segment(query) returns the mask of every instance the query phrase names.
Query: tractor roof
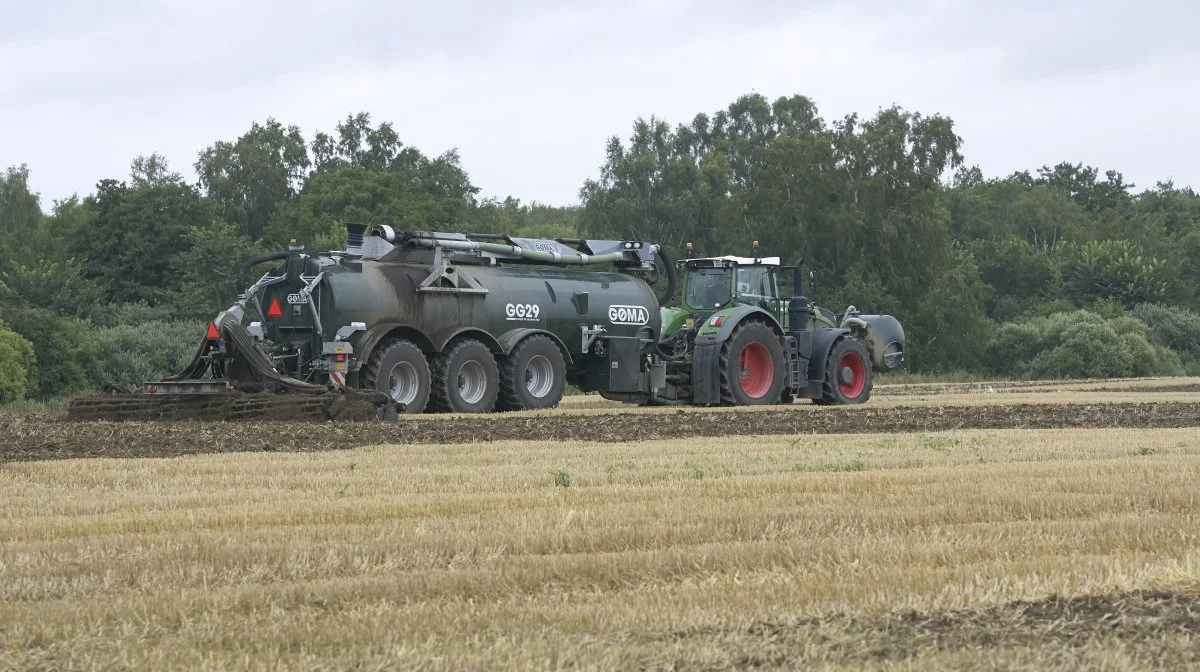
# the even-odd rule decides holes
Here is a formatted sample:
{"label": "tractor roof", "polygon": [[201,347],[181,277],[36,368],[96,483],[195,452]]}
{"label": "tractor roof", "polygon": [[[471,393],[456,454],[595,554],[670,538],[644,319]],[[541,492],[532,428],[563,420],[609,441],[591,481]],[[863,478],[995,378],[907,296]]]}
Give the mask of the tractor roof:
{"label": "tractor roof", "polygon": [[726,256],[694,258],[685,260],[685,262],[698,261],[716,261],[720,260],[733,261],[740,265],[755,265],[780,266],[780,257],[764,257],[760,258],[742,257],[731,255],[724,255]]}

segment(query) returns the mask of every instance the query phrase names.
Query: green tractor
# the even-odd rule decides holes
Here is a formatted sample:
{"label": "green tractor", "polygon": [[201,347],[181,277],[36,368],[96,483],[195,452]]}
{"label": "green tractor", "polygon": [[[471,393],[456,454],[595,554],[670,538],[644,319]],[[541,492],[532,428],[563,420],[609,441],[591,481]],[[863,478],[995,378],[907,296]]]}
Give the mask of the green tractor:
{"label": "green tractor", "polygon": [[[871,395],[874,369],[894,370],[903,359],[904,333],[896,318],[886,315],[860,315],[852,305],[840,317],[810,302],[803,292],[805,280],[802,264],[782,266],[778,257],[691,257],[677,262],[680,284],[674,302],[662,308],[660,351],[667,364],[667,379],[676,383],[677,396],[698,404],[748,405],[791,402],[795,398],[809,398],[820,404],[853,404],[865,402]],[[807,283],[815,290],[815,277],[810,273]],[[790,296],[780,293],[791,281]]]}

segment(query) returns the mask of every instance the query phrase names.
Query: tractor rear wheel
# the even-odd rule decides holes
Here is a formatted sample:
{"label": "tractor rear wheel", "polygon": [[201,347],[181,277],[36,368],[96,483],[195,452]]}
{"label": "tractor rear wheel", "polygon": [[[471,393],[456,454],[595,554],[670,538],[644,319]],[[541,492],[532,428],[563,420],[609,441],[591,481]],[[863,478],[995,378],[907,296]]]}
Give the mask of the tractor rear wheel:
{"label": "tractor rear wheel", "polygon": [[787,382],[786,356],[779,336],[770,326],[758,321],[749,321],[738,326],[724,344],[721,356],[721,402],[726,405],[755,405],[780,403],[783,388]]}
{"label": "tractor rear wheel", "polygon": [[495,406],[499,390],[498,368],[492,352],[480,340],[464,339],[453,344],[443,353],[435,357],[433,363],[433,379],[430,406],[434,411],[468,413],[478,413],[491,412]]}
{"label": "tractor rear wheel", "polygon": [[556,343],[545,335],[532,335],[521,341],[500,364],[500,393],[497,406],[500,410],[525,410],[554,408],[561,401],[565,387],[566,369],[563,355]]}
{"label": "tractor rear wheel", "polygon": [[847,337],[836,343],[827,360],[821,401],[827,404],[859,404],[868,401],[873,385],[873,373],[870,357],[865,345],[856,339]]}
{"label": "tractor rear wheel", "polygon": [[387,393],[397,404],[402,404],[406,413],[423,413],[429,400],[431,375],[425,356],[419,348],[410,341],[402,339],[392,339],[379,344],[371,354],[361,371],[362,387]]}

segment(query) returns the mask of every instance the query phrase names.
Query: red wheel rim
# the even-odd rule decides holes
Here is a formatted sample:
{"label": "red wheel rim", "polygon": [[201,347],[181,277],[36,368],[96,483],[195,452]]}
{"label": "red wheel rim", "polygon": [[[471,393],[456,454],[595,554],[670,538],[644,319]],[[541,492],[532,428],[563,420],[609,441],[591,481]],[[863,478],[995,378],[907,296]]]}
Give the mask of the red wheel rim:
{"label": "red wheel rim", "polygon": [[752,342],[743,349],[739,357],[739,383],[742,390],[746,395],[752,398],[758,398],[764,396],[770,388],[773,381],[773,368],[770,354],[764,345],[758,342]]}
{"label": "red wheel rim", "polygon": [[865,363],[859,354],[850,352],[843,355],[838,363],[839,389],[846,398],[856,398],[862,393],[866,383],[866,368]]}

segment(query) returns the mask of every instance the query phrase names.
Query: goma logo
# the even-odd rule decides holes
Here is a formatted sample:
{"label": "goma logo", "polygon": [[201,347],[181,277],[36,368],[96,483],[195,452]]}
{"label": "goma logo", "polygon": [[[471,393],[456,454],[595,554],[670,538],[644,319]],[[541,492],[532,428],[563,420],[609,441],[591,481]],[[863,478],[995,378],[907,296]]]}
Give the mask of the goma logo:
{"label": "goma logo", "polygon": [[647,324],[649,319],[649,312],[644,306],[622,305],[611,305],[608,309],[608,317],[610,322],[614,324],[634,325],[639,326]]}
{"label": "goma logo", "polygon": [[505,312],[508,320],[513,321],[538,321],[540,314],[540,306],[536,304],[512,303],[508,303],[505,308]]}

